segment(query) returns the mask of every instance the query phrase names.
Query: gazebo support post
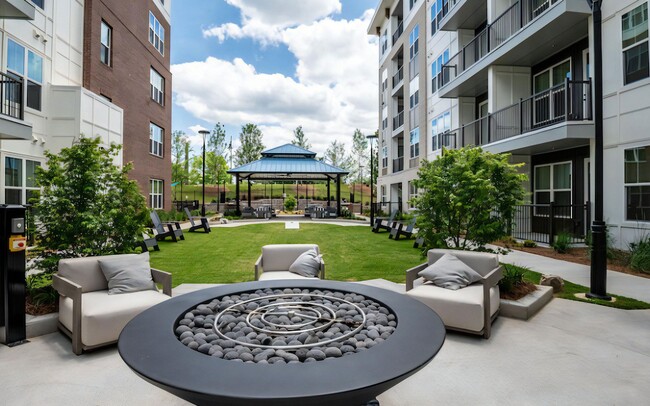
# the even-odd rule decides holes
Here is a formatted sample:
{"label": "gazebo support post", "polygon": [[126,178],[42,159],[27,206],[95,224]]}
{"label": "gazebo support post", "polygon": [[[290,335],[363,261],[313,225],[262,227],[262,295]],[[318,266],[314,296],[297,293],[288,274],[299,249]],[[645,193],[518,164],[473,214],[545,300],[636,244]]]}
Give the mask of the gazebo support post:
{"label": "gazebo support post", "polygon": [[340,198],[341,190],[341,176],[339,175],[337,175],[337,193],[336,197],[337,203],[337,217],[340,217],[341,215],[341,196]]}
{"label": "gazebo support post", "polygon": [[251,202],[251,184],[250,177],[247,179],[248,183],[248,206],[249,208],[252,207]]}
{"label": "gazebo support post", "polygon": [[330,191],[330,179],[328,176],[327,183],[327,207],[329,207],[331,206]]}
{"label": "gazebo support post", "polygon": [[235,175],[236,193],[236,211],[238,215],[241,214],[240,205],[240,178],[238,174]]}

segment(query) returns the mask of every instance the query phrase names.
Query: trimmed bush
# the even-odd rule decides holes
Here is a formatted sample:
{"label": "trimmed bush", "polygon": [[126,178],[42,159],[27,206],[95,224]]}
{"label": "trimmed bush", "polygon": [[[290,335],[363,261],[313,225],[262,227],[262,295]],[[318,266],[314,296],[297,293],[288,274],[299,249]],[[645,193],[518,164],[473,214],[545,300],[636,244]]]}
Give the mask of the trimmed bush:
{"label": "trimmed bush", "polygon": [[650,236],[645,236],[638,241],[629,245],[630,251],[630,267],[635,270],[646,273],[650,273]]}

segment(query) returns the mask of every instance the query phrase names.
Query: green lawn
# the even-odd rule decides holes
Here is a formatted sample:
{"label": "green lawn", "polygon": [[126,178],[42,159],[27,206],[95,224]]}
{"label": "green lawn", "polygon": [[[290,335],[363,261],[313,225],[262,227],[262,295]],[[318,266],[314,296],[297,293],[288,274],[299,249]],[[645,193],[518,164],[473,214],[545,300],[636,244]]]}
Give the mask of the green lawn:
{"label": "green lawn", "polygon": [[213,228],[210,234],[185,232],[185,240],[177,243],[169,242],[159,242],[160,252],[151,251],[151,262],[153,267],[172,273],[174,286],[184,283],[230,283],[254,280],[254,264],[261,252],[261,246],[268,244],[293,243],[314,243],[319,245],[326,267],[326,278],[343,281],[354,281],[381,278],[400,283],[405,282],[405,270],[424,262],[419,249],[413,248],[413,240],[390,240],[386,232],[376,234],[371,232],[369,227],[345,227],[334,225],[300,223],[300,230],[286,230],[282,222],[272,223],[228,228]]}

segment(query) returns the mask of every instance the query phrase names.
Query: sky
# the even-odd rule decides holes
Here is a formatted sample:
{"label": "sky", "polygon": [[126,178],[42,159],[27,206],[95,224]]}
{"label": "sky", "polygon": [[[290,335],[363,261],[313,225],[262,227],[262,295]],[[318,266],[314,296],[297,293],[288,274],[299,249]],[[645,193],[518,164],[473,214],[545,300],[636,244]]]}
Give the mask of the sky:
{"label": "sky", "polygon": [[242,125],[250,122],[258,125],[263,133],[263,143],[267,149],[291,142],[294,128],[301,125],[314,153],[322,155],[332,141],[337,140],[351,147],[354,130],[358,128],[365,134],[374,134],[378,125],[378,49],[376,36],[367,36],[367,29],[379,0],[192,0],[174,0],[172,4],[171,61],[173,101],[172,120],[173,130],[183,131],[189,136],[195,154],[201,153],[202,143],[199,129],[212,129],[217,122],[224,124],[228,138],[233,138],[233,152],[239,145],[239,135]]}

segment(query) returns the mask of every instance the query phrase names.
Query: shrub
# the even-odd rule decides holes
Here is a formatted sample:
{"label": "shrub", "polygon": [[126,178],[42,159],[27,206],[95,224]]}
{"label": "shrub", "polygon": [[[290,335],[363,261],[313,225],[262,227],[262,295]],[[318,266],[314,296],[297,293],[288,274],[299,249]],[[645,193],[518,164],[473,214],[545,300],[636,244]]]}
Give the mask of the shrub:
{"label": "shrub", "polygon": [[503,277],[499,282],[500,290],[505,294],[511,293],[514,291],[515,287],[524,283],[525,283],[524,276],[526,271],[524,268],[508,266],[507,264],[503,264],[504,268]]}
{"label": "shrub", "polygon": [[291,212],[295,209],[296,205],[296,200],[294,196],[290,195],[289,197],[288,195],[284,202],[284,207],[285,211],[290,212]]}
{"label": "shrub", "polygon": [[530,240],[526,240],[523,242],[523,246],[529,248],[533,248],[537,247],[537,245],[534,241]]}
{"label": "shrub", "polygon": [[569,233],[565,232],[561,232],[556,235],[552,247],[556,252],[561,253],[566,253],[570,250],[572,237]]}
{"label": "shrub", "polygon": [[634,243],[629,244],[630,254],[630,267],[635,270],[646,273],[650,273],[650,236],[645,236],[638,241]]}

